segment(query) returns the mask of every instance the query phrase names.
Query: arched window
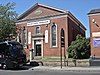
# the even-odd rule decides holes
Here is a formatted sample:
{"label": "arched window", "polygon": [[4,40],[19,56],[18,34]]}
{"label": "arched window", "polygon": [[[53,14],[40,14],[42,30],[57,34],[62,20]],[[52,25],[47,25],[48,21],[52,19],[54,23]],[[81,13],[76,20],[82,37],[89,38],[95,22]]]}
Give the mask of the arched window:
{"label": "arched window", "polygon": [[36,34],[39,34],[40,32],[40,27],[36,27]]}
{"label": "arched window", "polygon": [[24,48],[27,48],[27,30],[24,28],[22,31],[22,44]]}
{"label": "arched window", "polygon": [[56,47],[57,45],[57,28],[55,24],[53,26],[52,24],[51,31],[51,45],[52,47]]}

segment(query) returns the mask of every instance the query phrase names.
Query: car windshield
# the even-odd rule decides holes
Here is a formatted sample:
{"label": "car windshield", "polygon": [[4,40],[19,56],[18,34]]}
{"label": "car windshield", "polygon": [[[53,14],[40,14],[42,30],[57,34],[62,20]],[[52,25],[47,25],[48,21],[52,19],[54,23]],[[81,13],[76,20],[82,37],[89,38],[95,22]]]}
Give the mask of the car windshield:
{"label": "car windshield", "polygon": [[23,55],[24,54],[22,45],[18,44],[10,44],[9,50],[12,55],[16,56]]}

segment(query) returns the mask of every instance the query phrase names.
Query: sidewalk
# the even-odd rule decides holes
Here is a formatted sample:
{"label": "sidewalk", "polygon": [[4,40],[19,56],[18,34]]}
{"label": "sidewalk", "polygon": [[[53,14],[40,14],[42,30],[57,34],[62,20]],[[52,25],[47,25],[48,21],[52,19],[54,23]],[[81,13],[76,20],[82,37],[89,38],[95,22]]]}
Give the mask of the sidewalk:
{"label": "sidewalk", "polygon": [[83,71],[92,72],[90,71],[95,72],[100,72],[100,67],[95,67],[97,66],[93,67],[62,67],[62,70],[60,66],[58,67],[45,66],[36,66],[38,67],[33,67],[28,70],[32,70],[45,71]]}

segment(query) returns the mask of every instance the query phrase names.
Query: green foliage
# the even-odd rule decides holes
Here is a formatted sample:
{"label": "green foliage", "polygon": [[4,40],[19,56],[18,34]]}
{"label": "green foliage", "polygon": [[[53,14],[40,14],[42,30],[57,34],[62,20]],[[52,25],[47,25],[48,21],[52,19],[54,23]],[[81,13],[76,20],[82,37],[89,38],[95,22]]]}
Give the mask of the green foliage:
{"label": "green foliage", "polygon": [[2,41],[8,38],[12,35],[15,35],[15,30],[16,26],[15,28],[15,23],[17,16],[16,11],[14,11],[15,3],[10,3],[10,2],[4,5],[2,4],[0,4],[0,38]]}
{"label": "green foliage", "polygon": [[85,39],[87,38],[80,36],[82,35],[77,35],[76,38],[76,40],[72,42],[67,51],[68,51],[68,56],[69,58],[80,59],[85,59],[90,57],[90,42],[89,38]]}

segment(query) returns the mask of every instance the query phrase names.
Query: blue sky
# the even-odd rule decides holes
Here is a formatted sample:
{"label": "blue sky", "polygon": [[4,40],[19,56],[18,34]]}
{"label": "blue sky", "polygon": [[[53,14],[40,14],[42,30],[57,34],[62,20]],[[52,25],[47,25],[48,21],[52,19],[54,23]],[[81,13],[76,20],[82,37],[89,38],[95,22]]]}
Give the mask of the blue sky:
{"label": "blue sky", "polygon": [[67,10],[73,13],[74,16],[78,18],[87,29],[86,33],[86,37],[90,37],[90,36],[89,21],[87,13],[92,9],[95,9],[100,8],[100,0],[0,0],[0,4],[6,4],[8,2],[15,2],[16,4],[15,10],[16,10],[19,15],[20,15],[36,3],[38,3],[36,2],[40,3],[50,6],[65,10]]}

